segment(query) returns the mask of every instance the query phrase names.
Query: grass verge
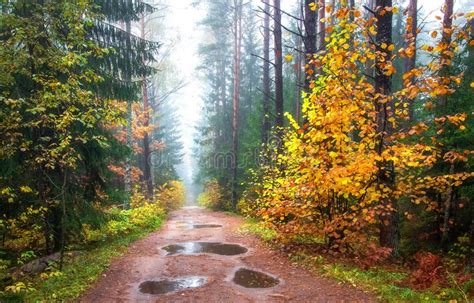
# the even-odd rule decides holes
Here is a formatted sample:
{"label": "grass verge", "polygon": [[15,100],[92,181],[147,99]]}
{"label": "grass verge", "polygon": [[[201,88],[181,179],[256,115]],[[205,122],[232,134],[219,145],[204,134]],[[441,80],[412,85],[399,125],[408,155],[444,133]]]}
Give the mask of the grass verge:
{"label": "grass verge", "polygon": [[[386,302],[470,302],[466,294],[468,290],[474,287],[474,281],[470,280],[462,285],[456,285],[450,288],[420,291],[406,287],[400,286],[401,281],[405,279],[409,274],[405,271],[393,271],[383,268],[374,267],[366,270],[353,265],[335,261],[334,259],[329,259],[322,255],[316,254],[302,250],[288,254],[290,260],[311,271],[364,290],[374,294],[380,301]],[[269,243],[277,237],[277,233],[260,222],[253,219],[247,219],[245,224],[239,230],[240,232],[254,234]]]}
{"label": "grass verge", "polygon": [[129,245],[133,242],[160,228],[165,218],[161,217],[156,219],[153,224],[142,229],[138,228],[133,230],[128,234],[97,243],[94,247],[89,247],[82,251],[76,256],[68,259],[64,266],[62,271],[53,274],[46,278],[39,276],[34,277],[24,282],[27,291],[23,291],[18,293],[6,293],[0,297],[0,302],[28,302],[71,301],[81,296],[98,278],[109,267],[111,259],[122,255],[126,252]]}

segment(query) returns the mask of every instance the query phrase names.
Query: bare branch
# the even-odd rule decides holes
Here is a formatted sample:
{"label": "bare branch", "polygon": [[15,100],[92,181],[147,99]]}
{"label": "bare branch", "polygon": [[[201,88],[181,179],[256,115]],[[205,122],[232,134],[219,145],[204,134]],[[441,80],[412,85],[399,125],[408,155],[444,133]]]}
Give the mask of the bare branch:
{"label": "bare branch", "polygon": [[251,56],[257,57],[258,58],[266,62],[267,62],[273,66],[275,66],[275,64],[269,60],[267,60],[264,58],[256,54],[251,53]]}
{"label": "bare branch", "polygon": [[365,5],[363,5],[364,8],[375,16],[377,15],[377,13]]}
{"label": "bare branch", "polygon": [[[290,29],[285,26],[280,22],[276,22],[277,24],[287,31],[297,36],[303,37],[304,36],[300,33],[294,31]],[[272,15],[272,14],[269,13],[264,11],[260,6],[259,9],[259,10],[270,17],[273,21],[275,21]]]}

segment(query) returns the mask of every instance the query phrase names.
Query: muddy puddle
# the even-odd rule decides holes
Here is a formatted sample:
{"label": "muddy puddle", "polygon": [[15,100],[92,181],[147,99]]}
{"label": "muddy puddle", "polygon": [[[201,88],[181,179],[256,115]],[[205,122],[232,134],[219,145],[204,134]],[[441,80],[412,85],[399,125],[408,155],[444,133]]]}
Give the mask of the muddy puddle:
{"label": "muddy puddle", "polygon": [[140,292],[153,295],[164,294],[176,291],[184,290],[190,288],[194,288],[199,287],[203,285],[207,282],[207,279],[203,277],[183,277],[185,278],[173,279],[169,279],[146,281],[140,284],[139,287]]}
{"label": "muddy puddle", "polygon": [[190,226],[191,229],[195,229],[208,228],[218,228],[222,227],[222,225],[216,224],[194,224]]}
{"label": "muddy puddle", "polygon": [[234,277],[232,281],[237,284],[246,288],[269,288],[275,286],[279,284],[279,280],[275,278],[264,273],[244,268],[240,268],[235,272]]}
{"label": "muddy puddle", "polygon": [[184,242],[186,243],[173,244],[166,246],[161,249],[167,251],[167,255],[182,254],[189,254],[208,253],[213,254],[224,255],[228,256],[242,254],[247,252],[247,248],[236,244],[231,244],[216,242]]}
{"label": "muddy puddle", "polygon": [[176,221],[175,223],[178,228],[183,229],[195,229],[214,228],[220,228],[223,226],[219,224],[201,223],[195,223],[192,221]]}

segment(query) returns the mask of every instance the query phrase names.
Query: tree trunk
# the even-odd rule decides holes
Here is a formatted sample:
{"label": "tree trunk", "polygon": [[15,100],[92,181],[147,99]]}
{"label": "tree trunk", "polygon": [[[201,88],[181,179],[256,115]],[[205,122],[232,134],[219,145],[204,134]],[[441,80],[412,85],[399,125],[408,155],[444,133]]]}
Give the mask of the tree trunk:
{"label": "tree trunk", "polygon": [[66,244],[66,225],[65,223],[67,218],[66,217],[66,209],[67,195],[68,173],[66,169],[64,172],[63,180],[63,184],[61,190],[61,220],[60,227],[61,225],[60,251],[59,266],[59,270],[62,270],[63,266],[64,257],[64,253]]}
{"label": "tree trunk", "polygon": [[[445,51],[449,50],[452,38],[453,6],[453,0],[445,0],[443,8],[444,12],[442,38],[441,43]],[[447,68],[450,64],[449,62],[451,59],[450,55],[446,54],[443,50],[441,53],[441,63],[440,76],[444,78],[448,74]],[[445,106],[447,102],[447,95],[442,95],[439,100],[441,107]]]}
{"label": "tree trunk", "polygon": [[[455,190],[453,186],[450,186],[448,190],[446,199],[444,203],[444,209],[443,224],[442,229],[441,246],[446,250],[448,245],[449,239],[449,220],[451,216],[451,210],[454,204]],[[450,167],[449,174],[454,174],[454,164],[451,164]]]}
{"label": "tree trunk", "polygon": [[470,228],[469,236],[470,240],[469,251],[469,261],[468,266],[470,270],[470,271],[474,271],[474,205],[471,205],[470,210],[471,221]]}
{"label": "tree trunk", "polygon": [[[219,63],[221,66],[221,78],[222,76],[221,83],[221,89],[220,93],[221,105],[220,112],[218,112],[218,116],[220,116],[222,120],[222,126],[226,125],[228,122],[228,120],[225,113],[226,113],[227,95],[227,89],[226,80],[227,82],[226,65],[223,63]],[[219,140],[220,140],[220,144],[224,147],[227,142],[227,135],[226,137],[227,132],[223,129],[219,130],[220,135]],[[223,56],[220,57],[223,58]]]}
{"label": "tree trunk", "polygon": [[[474,272],[474,200],[472,197],[470,200],[470,217],[472,218],[470,226],[470,230],[469,234],[470,240],[469,261],[469,269]],[[469,62],[474,62],[474,46],[469,46],[468,53],[469,58]],[[474,41],[474,19],[473,17],[470,21],[470,39]]]}
{"label": "tree trunk", "polygon": [[[302,37],[298,35],[296,38],[296,46],[297,50],[295,68],[296,68],[295,97],[295,106],[296,104],[295,113],[295,120],[299,125],[301,121],[301,106],[302,102],[301,97],[301,89],[303,81],[302,82],[303,76],[303,72],[302,67],[303,57],[301,52],[303,48],[303,44]],[[300,7],[298,17],[301,19],[303,19],[304,2],[301,0],[299,2]],[[301,29],[303,28],[303,24],[301,20],[298,20],[298,28]]]}
{"label": "tree trunk", "polygon": [[[405,69],[405,73],[410,71],[414,69],[416,65],[416,56],[417,48],[416,50],[417,42],[417,0],[410,0],[407,10],[408,12],[407,29],[406,36],[407,48],[411,48],[413,55],[405,59],[404,65]],[[410,99],[408,101],[408,123],[413,122],[414,117],[414,113],[413,104],[414,100]],[[410,83],[409,84],[413,83],[414,79],[409,79]]]}
{"label": "tree trunk", "polygon": [[[392,0],[376,0],[377,14],[377,22],[376,47],[384,56],[378,55],[376,59],[375,74],[375,88],[377,93],[383,96],[387,96],[391,94],[391,77],[384,74],[383,65],[386,59],[391,57],[391,53],[387,48],[383,49],[379,46],[383,43],[388,45],[392,44],[392,13],[384,10],[384,14],[379,13],[386,7],[392,7]],[[383,212],[380,216],[380,231],[379,238],[381,246],[391,248],[394,256],[398,254],[399,242],[399,233],[398,202],[392,197],[383,198]],[[377,123],[378,142],[377,150],[380,156],[384,150],[386,137],[391,133],[388,121],[390,114],[390,108],[393,102],[381,102],[376,99],[375,103],[377,114]],[[377,175],[379,187],[385,187],[393,190],[395,178],[393,164],[385,161],[378,164],[378,171]]]}
{"label": "tree trunk", "polygon": [[[143,177],[146,184],[148,198],[151,198],[153,195],[153,182],[151,172],[152,171],[151,164],[151,154],[150,147],[149,134],[147,130],[144,135],[143,142],[143,147],[144,173]],[[142,76],[142,95],[144,116],[144,120],[143,124],[146,129],[149,125],[150,120],[149,113],[149,103],[147,82],[145,76]],[[146,38],[145,29],[145,18],[143,14],[141,17],[141,38],[144,39]],[[142,65],[145,67],[146,62],[142,57]]]}
{"label": "tree trunk", "polygon": [[[317,49],[317,13],[311,10],[310,5],[315,1],[311,0],[305,0],[304,17],[304,25],[305,33],[304,38],[305,56],[306,54],[305,63],[305,67],[306,71],[313,70],[310,63],[314,53],[316,53]],[[307,73],[305,80],[305,85],[304,87],[306,92],[310,92],[310,85],[312,78],[314,77]]]}
{"label": "tree trunk", "polygon": [[[125,163],[124,188],[125,193],[126,195],[124,203],[124,208],[128,209],[130,207],[131,185],[131,169],[132,154],[127,156]],[[132,103],[130,99],[127,103],[126,115],[126,119],[127,123],[126,128],[126,145],[130,148],[132,148]],[[127,19],[126,24],[126,30],[127,34],[126,43],[127,50],[130,54],[131,50],[131,21]],[[129,65],[125,77],[127,78],[125,79],[130,85],[131,81],[131,73],[130,71],[131,67]],[[128,61],[130,65],[130,61],[128,60]]]}
{"label": "tree trunk", "polygon": [[[453,0],[445,0],[443,8],[444,12],[443,23],[443,28],[441,42],[444,51],[450,50],[450,46],[452,37],[452,30]],[[449,238],[449,221],[454,195],[454,190],[452,186],[448,190],[447,196],[444,205],[444,216],[443,221],[441,243],[442,247],[446,249]],[[450,64],[451,57],[442,50],[440,60],[441,67],[439,74],[441,81],[448,76],[448,71],[447,69]],[[441,108],[445,107],[447,104],[447,95],[445,94],[440,96],[439,100],[439,104]],[[450,169],[450,174],[454,173],[454,166],[455,165],[451,164]]]}
{"label": "tree trunk", "polygon": [[324,50],[326,45],[325,37],[325,22],[320,21],[323,20],[325,17],[325,10],[326,6],[325,4],[325,0],[321,0],[320,2],[319,15],[319,49]]}
{"label": "tree trunk", "polygon": [[234,70],[233,74],[234,78],[233,97],[232,133],[232,137],[233,141],[232,146],[233,157],[232,170],[232,204],[234,209],[236,209],[237,201],[237,181],[238,159],[238,121],[239,99],[240,77],[240,59],[241,53],[242,27],[241,23],[242,19],[241,13],[242,9],[242,0],[234,0],[235,11],[234,12]]}
{"label": "tree trunk", "polygon": [[[365,65],[364,64],[365,73],[373,78],[374,74],[374,67],[373,69],[374,60],[368,59],[367,58]],[[375,10],[375,5],[374,0],[366,0],[366,6],[371,10]],[[365,10],[365,11],[364,19],[369,20],[373,17],[371,12],[369,10]],[[366,43],[368,44],[373,43],[368,35],[366,38]]]}
{"label": "tree trunk", "polygon": [[280,0],[274,0],[274,41],[275,73],[275,126],[277,129],[277,134],[279,138],[282,138],[283,116],[283,110],[284,112],[283,103],[283,67],[282,44],[282,36],[281,19]]}
{"label": "tree trunk", "polygon": [[265,10],[264,22],[263,43],[264,41],[263,52],[264,59],[263,66],[263,113],[262,136],[262,143],[267,143],[270,129],[270,97],[271,93],[270,84],[270,23],[270,5],[267,0],[265,3],[264,12]]}

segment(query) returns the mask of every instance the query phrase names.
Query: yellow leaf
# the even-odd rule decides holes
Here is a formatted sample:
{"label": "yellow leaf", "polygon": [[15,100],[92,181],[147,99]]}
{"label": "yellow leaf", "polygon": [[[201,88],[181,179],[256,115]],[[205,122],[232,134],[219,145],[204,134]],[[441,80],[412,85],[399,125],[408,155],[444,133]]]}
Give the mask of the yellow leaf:
{"label": "yellow leaf", "polygon": [[20,189],[21,192],[28,193],[32,192],[32,189],[28,186],[21,186]]}
{"label": "yellow leaf", "polygon": [[286,62],[291,62],[293,60],[293,56],[290,54],[286,54],[284,58]]}
{"label": "yellow leaf", "polygon": [[438,34],[438,32],[437,31],[433,31],[431,34],[432,39],[433,38],[436,38]]}

